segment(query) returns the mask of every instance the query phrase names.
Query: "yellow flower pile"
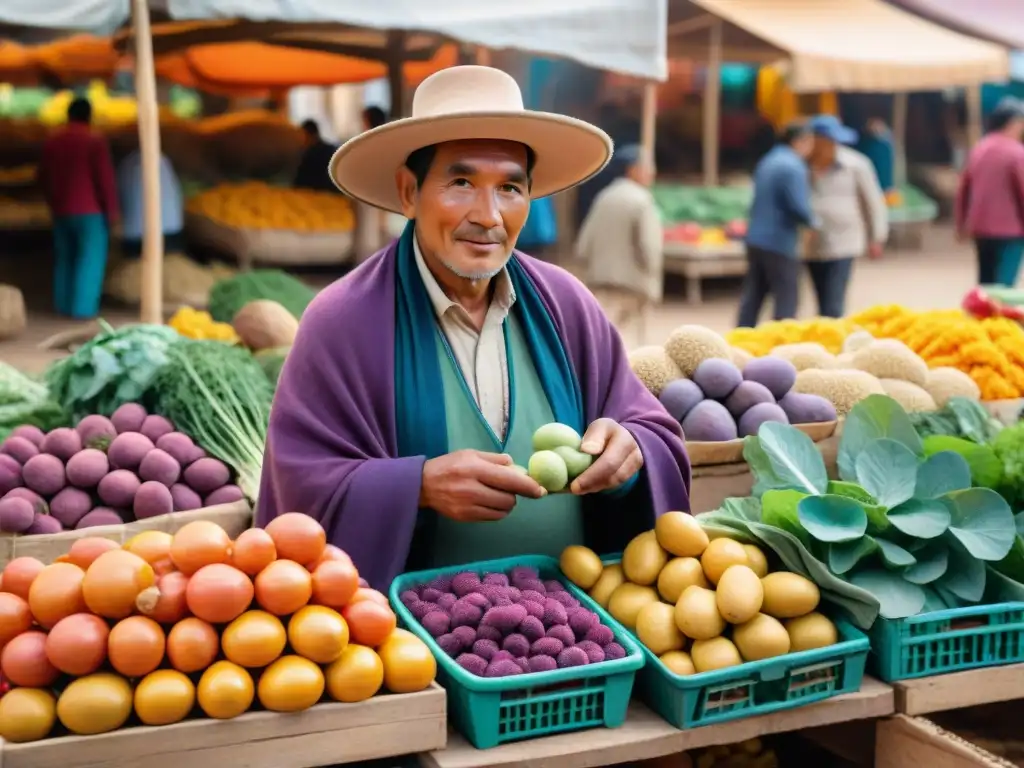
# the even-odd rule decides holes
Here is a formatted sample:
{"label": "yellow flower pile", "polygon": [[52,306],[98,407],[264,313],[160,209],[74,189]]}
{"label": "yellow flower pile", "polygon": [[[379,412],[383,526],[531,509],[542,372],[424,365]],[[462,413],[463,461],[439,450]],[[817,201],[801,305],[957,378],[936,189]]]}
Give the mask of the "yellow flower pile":
{"label": "yellow flower pile", "polygon": [[171,318],[168,322],[168,326],[175,330],[181,335],[191,339],[219,341],[232,344],[238,343],[239,338],[231,324],[215,321],[209,312],[195,309],[191,307],[181,307]]}
{"label": "yellow flower pile", "polygon": [[349,232],[353,230],[355,222],[353,209],[348,198],[336,193],[277,187],[261,182],[251,181],[237,184],[223,184],[203,192],[189,199],[185,208],[191,213],[202,215],[224,225],[244,229],[263,230],[272,229],[316,233]]}
{"label": "yellow flower pile", "polygon": [[840,353],[845,338],[856,329],[856,325],[847,319],[815,318],[807,321],[789,320],[769,322],[753,328],[740,328],[730,331],[725,337],[732,346],[743,349],[758,357],[767,355],[776,347],[781,345],[808,342],[817,342],[834,354]]}

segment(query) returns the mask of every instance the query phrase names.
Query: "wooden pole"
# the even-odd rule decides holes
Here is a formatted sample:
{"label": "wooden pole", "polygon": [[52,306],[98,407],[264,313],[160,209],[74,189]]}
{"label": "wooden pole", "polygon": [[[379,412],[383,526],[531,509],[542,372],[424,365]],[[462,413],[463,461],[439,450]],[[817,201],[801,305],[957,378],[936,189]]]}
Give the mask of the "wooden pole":
{"label": "wooden pole", "polygon": [[969,152],[980,140],[983,132],[982,125],[983,118],[982,111],[981,85],[969,86],[965,94],[967,110],[967,124],[966,128],[967,144],[965,148],[965,153]]}
{"label": "wooden pole", "polygon": [[894,181],[897,188],[901,187],[906,183],[907,177],[906,143],[908,111],[908,96],[906,92],[894,94],[892,132],[895,167],[894,172]]}
{"label": "wooden pole", "polygon": [[644,84],[642,110],[641,133],[641,145],[647,157],[654,163],[656,140],[658,83],[654,81],[649,81]]}
{"label": "wooden pole", "polygon": [[143,211],[142,255],[140,297],[140,320],[144,323],[163,324],[163,240],[160,189],[160,132],[152,40],[151,36],[148,0],[132,0],[135,52],[135,83],[138,107],[138,126],[141,160]]}
{"label": "wooden pole", "polygon": [[710,28],[709,54],[704,94],[703,117],[703,153],[704,185],[710,187],[719,186],[719,145],[720,123],[722,42],[723,22],[717,18],[715,22]]}
{"label": "wooden pole", "polygon": [[482,66],[492,66],[492,62],[491,51],[487,48],[483,46],[477,46],[475,50],[475,64]]}

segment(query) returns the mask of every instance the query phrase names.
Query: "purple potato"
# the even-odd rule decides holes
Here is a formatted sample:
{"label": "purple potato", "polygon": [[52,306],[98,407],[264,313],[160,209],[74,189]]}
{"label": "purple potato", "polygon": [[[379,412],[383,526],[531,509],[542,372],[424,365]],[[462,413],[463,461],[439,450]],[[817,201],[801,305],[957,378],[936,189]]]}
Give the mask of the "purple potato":
{"label": "purple potato", "polygon": [[40,447],[45,437],[45,433],[38,427],[33,425],[22,425],[15,428],[9,435],[13,437],[21,437],[26,439],[33,443],[37,448]]}
{"label": "purple potato", "polygon": [[680,422],[692,409],[696,405],[704,399],[704,394],[698,385],[688,379],[677,379],[668,383],[662,390],[659,396],[659,400],[673,419]]}
{"label": "purple potato", "polygon": [[514,661],[515,657],[509,652],[504,650],[500,650],[491,658],[491,665],[495,663],[502,660],[510,661]]}
{"label": "purple potato", "polygon": [[151,414],[145,418],[139,431],[149,439],[154,442],[164,435],[168,434],[175,431],[174,426],[169,420],[162,416]]}
{"label": "purple potato", "polygon": [[19,464],[23,465],[31,458],[40,452],[37,446],[26,438],[14,436],[9,436],[0,446],[0,453],[8,455],[15,459]]}
{"label": "purple potato", "polygon": [[441,575],[436,577],[422,587],[425,588],[432,588],[444,593],[451,591],[451,575]]}
{"label": "purple potato", "polygon": [[472,652],[476,655],[489,661],[498,653],[500,649],[498,643],[492,640],[478,640],[473,643]]}
{"label": "purple potato", "polygon": [[155,517],[173,512],[173,500],[169,488],[164,484],[154,481],[148,481],[141,484],[135,495],[132,508],[137,519],[145,519]]}
{"label": "purple potato", "polygon": [[425,615],[421,621],[422,626],[435,638],[448,633],[451,621],[449,615],[441,611],[435,610]]}
{"label": "purple potato", "polygon": [[64,528],[58,520],[49,515],[36,513],[31,526],[24,531],[25,535],[45,535],[63,532]]}
{"label": "purple potato", "polygon": [[584,651],[587,655],[589,663],[599,663],[605,660],[605,654],[601,646],[594,642],[586,640],[577,644],[576,647]]}
{"label": "purple potato", "polygon": [[593,626],[600,623],[598,616],[593,612],[581,607],[572,609],[568,613],[568,625],[572,629],[577,640],[582,640]]}
{"label": "purple potato", "polygon": [[471,648],[477,637],[477,633],[472,627],[462,626],[451,630],[450,634],[459,639],[464,648]]}
{"label": "purple potato", "polygon": [[530,616],[535,617],[542,620],[544,617],[544,608],[542,603],[531,601],[525,601],[525,600],[520,603],[526,609]]}
{"label": "purple potato", "polygon": [[450,657],[454,658],[463,651],[465,647],[458,637],[450,633],[444,634],[437,638],[437,645]]}
{"label": "purple potato", "polygon": [[244,494],[237,485],[226,485],[214,491],[205,498],[202,506],[209,507],[225,504],[235,503],[244,499]]}
{"label": "purple potato", "polygon": [[91,448],[105,449],[117,435],[117,431],[111,420],[101,415],[89,415],[82,419],[75,428],[81,439],[83,446]]}
{"label": "purple potato", "polygon": [[72,428],[57,428],[48,433],[45,437],[40,447],[41,452],[55,456],[62,461],[66,461],[83,449],[81,438],[76,430]]}
{"label": "purple potato", "polygon": [[532,655],[545,655],[553,657],[557,657],[565,648],[565,644],[557,638],[553,637],[545,637],[539,639],[532,643],[530,650]]}
{"label": "purple potato", "polygon": [[458,599],[453,593],[444,593],[438,598],[437,603],[438,607],[447,612],[451,611]]}
{"label": "purple potato", "polygon": [[22,468],[20,464],[12,457],[5,454],[0,454],[0,494],[5,494],[23,485]]}
{"label": "purple potato", "polygon": [[66,475],[69,483],[79,488],[90,489],[95,487],[108,473],[110,469],[108,457],[103,451],[93,448],[87,448],[71,457],[68,461],[66,467]]}
{"label": "purple potato", "polygon": [[575,644],[575,636],[571,629],[566,624],[561,624],[550,627],[547,631],[546,636],[560,640],[566,648]]}
{"label": "purple potato", "polygon": [[491,663],[485,672],[486,677],[496,678],[505,677],[523,674],[522,668],[513,660],[507,660],[503,659]]}
{"label": "purple potato", "polygon": [[565,668],[583,666],[591,663],[586,652],[578,647],[567,647],[557,656],[557,664],[559,668]]}
{"label": "purple potato", "polygon": [[769,356],[751,359],[745,366],[743,370],[743,379],[750,381],[755,381],[764,385],[772,394],[775,399],[779,400],[790,391],[795,382],[797,372],[793,364],[785,359]]}
{"label": "purple potato", "polygon": [[93,507],[92,499],[89,493],[78,488],[66,487],[54,496],[50,503],[50,514],[66,528],[73,529],[79,522]]}
{"label": "purple potato", "polygon": [[612,660],[624,658],[626,657],[626,651],[618,642],[613,642],[603,647],[603,650],[606,660]]}
{"label": "purple potato", "polygon": [[744,381],[733,391],[725,401],[725,406],[732,416],[736,419],[755,405],[762,403],[775,403],[775,398],[766,386],[755,381]]}
{"label": "purple potato", "polygon": [[484,611],[491,607],[489,600],[483,595],[479,593],[470,593],[459,599],[464,602],[475,606]]}
{"label": "purple potato", "polygon": [[194,460],[196,446],[190,437],[180,432],[172,432],[161,436],[155,442],[155,447],[164,451],[177,461],[182,467],[186,466]]}
{"label": "purple potato", "polygon": [[184,473],[185,483],[202,495],[208,494],[230,482],[230,470],[223,462],[212,458],[202,458],[190,464]]}
{"label": "purple potato", "polygon": [[614,642],[614,634],[610,628],[602,624],[597,624],[589,629],[584,640],[594,642],[603,648],[610,643]]}
{"label": "purple potato", "polygon": [[544,605],[544,611],[543,622],[546,626],[563,625],[568,621],[568,617],[566,609],[564,605],[553,597],[545,598]]}
{"label": "purple potato", "polygon": [[410,606],[409,610],[417,620],[421,620],[429,613],[437,610],[436,604],[430,603],[422,600]]}
{"label": "purple potato", "polygon": [[45,497],[52,496],[65,487],[66,483],[65,467],[61,459],[48,453],[42,453],[31,458],[22,469],[22,474],[25,485]]}
{"label": "purple potato", "polygon": [[471,572],[462,572],[453,576],[451,583],[451,589],[458,597],[465,597],[478,590],[481,585],[480,577],[475,573]]}
{"label": "purple potato", "polygon": [[110,419],[118,434],[140,431],[148,414],[144,407],[136,403],[126,403],[117,408],[112,415]]}
{"label": "purple potato", "polygon": [[477,676],[483,676],[488,666],[486,660],[472,653],[463,653],[456,658],[456,663],[465,670]]}
{"label": "purple potato", "polygon": [[546,591],[542,581],[538,579],[528,579],[524,578],[516,581],[513,586],[521,591],[519,599],[523,599],[526,593],[534,593],[538,595],[543,596]]}
{"label": "purple potato", "polygon": [[789,423],[788,417],[779,405],[771,403],[762,403],[752,407],[739,418],[739,434],[743,437],[756,435],[761,425],[767,422],[771,422],[785,424]]}
{"label": "purple potato", "polygon": [[422,600],[429,602],[437,603],[438,599],[445,593],[430,587],[425,587],[420,594]]}
{"label": "purple potato", "polygon": [[117,469],[104,477],[98,484],[97,493],[100,499],[107,505],[114,508],[127,508],[132,506],[137,492],[140,488],[141,482],[133,472],[122,469]]}
{"label": "purple potato", "polygon": [[549,590],[547,594],[548,597],[558,602],[567,610],[576,607],[580,605],[579,601],[566,591],[563,586],[562,590],[554,591]]}
{"label": "purple potato", "polygon": [[510,570],[508,574],[511,583],[525,579],[534,580],[539,580],[540,577],[537,569],[529,566],[515,566]]}
{"label": "purple potato", "polygon": [[514,633],[507,636],[502,643],[502,649],[507,651],[516,657],[524,657],[529,653],[531,644],[529,640],[521,634]]}
{"label": "purple potato", "polygon": [[[405,590],[400,594],[399,598],[402,604],[408,608],[409,607],[420,600],[419,596],[415,590]],[[173,494],[173,487],[172,492]]]}
{"label": "purple potato", "polygon": [[526,609],[519,605],[512,605],[508,606],[495,607],[488,610],[483,616],[481,623],[495,627],[504,634],[508,634],[516,629],[528,615]]}
{"label": "purple potato", "polygon": [[147,454],[155,448],[152,441],[140,433],[126,432],[118,435],[109,445],[107,453],[111,466],[116,469],[123,469],[136,471]]}
{"label": "purple potato", "polygon": [[141,480],[157,482],[169,487],[175,484],[181,476],[181,468],[177,461],[166,452],[158,448],[154,448],[145,455],[140,463],[138,473]]}
{"label": "purple potato", "polygon": [[0,531],[7,533],[21,533],[25,531],[32,525],[35,514],[31,503],[21,498],[5,498],[0,503]]}
{"label": "purple potato", "polygon": [[557,669],[557,662],[554,657],[547,655],[539,655],[529,658],[528,663],[530,672],[535,673],[553,671]]}
{"label": "purple potato", "polygon": [[[542,605],[546,595],[533,589],[523,589],[519,603],[524,604],[527,602],[534,602]],[[541,583],[540,586],[544,587]]]}
{"label": "purple potato", "polygon": [[484,614],[480,608],[470,603],[458,600],[451,610],[451,627],[466,626],[477,626],[480,622]]}
{"label": "purple potato", "polygon": [[476,639],[485,639],[492,640],[496,643],[500,643],[504,637],[500,630],[494,627],[485,625],[476,627],[475,634]]}
{"label": "purple potato", "polygon": [[528,658],[524,656],[519,657],[515,657],[514,661],[520,668],[523,673],[527,673],[531,672],[529,664]]}
{"label": "purple potato", "polygon": [[718,358],[709,358],[700,363],[692,375],[692,379],[701,389],[707,398],[718,400],[726,398],[743,380],[743,376],[739,369],[729,360]]}
{"label": "purple potato", "polygon": [[104,507],[97,507],[84,516],[74,528],[78,530],[92,527],[112,525],[120,525],[124,523],[123,519],[117,512],[112,509]]}
{"label": "purple potato", "polygon": [[507,575],[500,573],[488,573],[483,578],[482,583],[488,585],[492,585],[505,587],[509,586],[509,580]]}
{"label": "purple potato", "polygon": [[834,421],[837,417],[835,406],[827,399],[818,395],[789,392],[779,401],[779,405],[785,413],[791,424],[822,423]]}
{"label": "purple potato", "polygon": [[704,400],[693,408],[681,424],[686,440],[697,442],[722,442],[736,439],[738,435],[736,422],[725,406],[715,400]]}
{"label": "purple potato", "polygon": [[173,511],[177,512],[194,510],[202,508],[203,502],[200,496],[185,484],[177,483],[170,488],[173,505]]}
{"label": "purple potato", "polygon": [[49,507],[46,501],[37,493],[25,487],[20,487],[9,490],[2,498],[22,498],[31,503],[36,514],[49,514]]}

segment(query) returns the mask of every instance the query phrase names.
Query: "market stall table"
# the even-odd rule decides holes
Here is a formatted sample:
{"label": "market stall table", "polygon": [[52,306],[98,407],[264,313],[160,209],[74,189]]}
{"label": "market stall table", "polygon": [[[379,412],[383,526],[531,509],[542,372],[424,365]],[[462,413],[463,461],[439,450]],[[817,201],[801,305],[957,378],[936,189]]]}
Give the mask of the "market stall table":
{"label": "market stall table", "polygon": [[914,715],[971,707],[985,704],[1015,700],[1021,697],[1024,690],[1024,664],[989,667],[903,681],[893,683],[897,712]]}
{"label": "market stall table", "polygon": [[879,681],[865,677],[860,691],[801,708],[687,730],[677,730],[639,702],[632,702],[625,725],[616,729],[597,729],[506,744],[489,750],[478,750],[456,733],[449,734],[447,749],[421,754],[419,763],[426,768],[589,768],[658,757],[710,746],[731,744],[769,734],[800,730],[838,723],[885,717],[894,712],[893,688]]}
{"label": "market stall table", "polygon": [[939,768],[1015,768],[1014,764],[995,756],[978,746],[924,718],[897,715],[878,723],[876,732],[874,768],[903,768],[910,765],[927,765]]}
{"label": "market stall table", "polygon": [[703,245],[675,242],[666,242],[664,246],[664,268],[666,273],[680,275],[686,279],[686,297],[689,304],[699,305],[702,301],[702,290],[701,281],[706,278],[717,277],[733,277],[746,275],[747,266],[744,243],[736,240],[714,245]]}
{"label": "market stall table", "polygon": [[892,203],[888,209],[891,232],[890,241],[894,247],[920,251],[923,247],[924,229],[938,218],[939,205],[914,186],[906,185],[898,191],[899,199],[898,203]]}

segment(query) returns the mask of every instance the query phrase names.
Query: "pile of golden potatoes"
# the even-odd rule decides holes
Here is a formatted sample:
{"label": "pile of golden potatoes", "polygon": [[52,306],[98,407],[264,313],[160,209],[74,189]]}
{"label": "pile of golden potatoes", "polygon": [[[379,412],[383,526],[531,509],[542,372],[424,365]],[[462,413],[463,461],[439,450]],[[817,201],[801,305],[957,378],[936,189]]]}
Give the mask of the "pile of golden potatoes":
{"label": "pile of golden potatoes", "polygon": [[837,627],[817,610],[820,598],[818,587],[804,576],[783,571],[769,573],[767,558],[758,547],[727,538],[710,539],[694,517],[682,512],[671,512],[659,517],[654,530],[637,535],[626,547],[621,564],[604,565],[596,553],[580,545],[565,548],[559,561],[564,574],[625,626],[676,675],[690,675],[838,643]]}

